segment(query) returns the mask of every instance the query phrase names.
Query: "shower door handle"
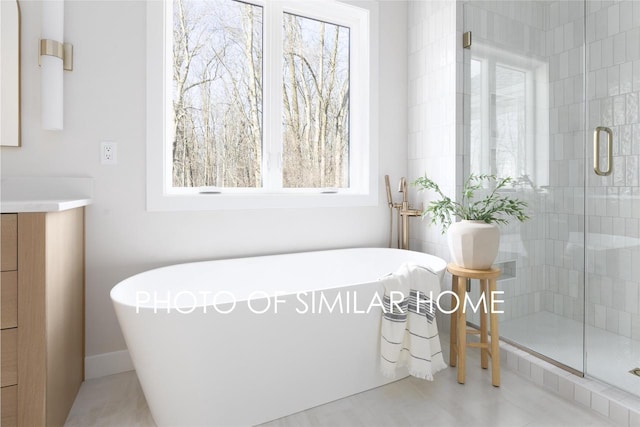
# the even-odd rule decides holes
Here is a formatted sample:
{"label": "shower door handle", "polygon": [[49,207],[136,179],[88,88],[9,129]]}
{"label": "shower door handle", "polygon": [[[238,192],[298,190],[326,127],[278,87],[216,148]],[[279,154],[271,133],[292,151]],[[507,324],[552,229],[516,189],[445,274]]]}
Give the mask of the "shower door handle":
{"label": "shower door handle", "polygon": [[[602,127],[600,126],[595,128],[594,133],[594,143],[593,141],[594,149],[594,164],[593,168],[595,173],[600,176],[607,176],[611,174],[612,170],[612,151],[613,133],[611,129],[607,127]],[[607,165],[605,170],[600,169],[600,136],[601,132],[607,132]]]}

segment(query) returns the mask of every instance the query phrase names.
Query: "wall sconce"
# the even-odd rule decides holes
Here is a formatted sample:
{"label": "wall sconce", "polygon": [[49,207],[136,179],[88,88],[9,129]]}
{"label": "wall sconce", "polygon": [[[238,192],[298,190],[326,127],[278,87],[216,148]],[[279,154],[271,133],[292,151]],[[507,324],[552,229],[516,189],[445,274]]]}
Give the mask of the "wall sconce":
{"label": "wall sconce", "polygon": [[73,45],[64,42],[64,0],[43,0],[42,5],[42,38],[39,42],[39,63],[41,67],[41,97],[42,127],[47,130],[63,130],[63,70],[71,71],[73,67]]}

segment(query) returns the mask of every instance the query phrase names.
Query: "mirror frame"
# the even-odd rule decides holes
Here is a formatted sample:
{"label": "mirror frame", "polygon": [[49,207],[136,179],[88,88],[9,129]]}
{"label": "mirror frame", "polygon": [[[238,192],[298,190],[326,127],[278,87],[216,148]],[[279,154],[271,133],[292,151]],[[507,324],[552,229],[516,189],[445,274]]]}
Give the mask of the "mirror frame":
{"label": "mirror frame", "polygon": [[[14,6],[16,11],[11,10],[11,14],[16,20],[15,25],[10,25],[10,31],[15,32],[15,43],[18,45],[13,49],[0,49],[5,52],[15,52],[15,71],[9,74],[15,75],[15,80],[5,81],[4,77],[0,83],[0,92],[2,107],[0,107],[1,116],[0,120],[3,126],[0,126],[0,146],[7,147],[21,147],[21,39],[21,14],[19,2],[15,0],[15,2],[3,1],[0,7],[7,8]],[[6,75],[7,70],[7,58],[1,58],[2,69],[0,76]],[[8,95],[1,89],[9,84],[12,90]],[[4,45],[7,34],[5,32],[0,38]],[[7,123],[13,124],[8,132],[5,127]],[[9,61],[9,65],[13,68],[13,61]],[[7,28],[3,24],[1,28]],[[10,99],[6,99],[9,95]],[[2,14],[0,11],[0,18]]]}

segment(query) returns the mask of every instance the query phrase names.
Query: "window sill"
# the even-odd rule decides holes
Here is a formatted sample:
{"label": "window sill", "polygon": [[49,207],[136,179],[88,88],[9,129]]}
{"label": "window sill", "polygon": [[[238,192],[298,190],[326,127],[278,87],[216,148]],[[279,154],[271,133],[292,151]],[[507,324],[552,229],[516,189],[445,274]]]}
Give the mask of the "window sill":
{"label": "window sill", "polygon": [[294,208],[322,208],[345,207],[358,207],[377,206],[378,202],[377,196],[373,194],[333,193],[328,194],[278,193],[227,193],[229,194],[220,193],[216,194],[167,194],[158,196],[148,195],[147,200],[147,211],[201,211],[232,210]]}

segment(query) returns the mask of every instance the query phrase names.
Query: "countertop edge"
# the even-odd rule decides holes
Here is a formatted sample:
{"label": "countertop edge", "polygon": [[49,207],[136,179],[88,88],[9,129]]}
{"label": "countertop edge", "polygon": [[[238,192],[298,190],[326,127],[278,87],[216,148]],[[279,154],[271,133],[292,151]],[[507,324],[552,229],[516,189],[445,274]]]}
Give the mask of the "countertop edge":
{"label": "countertop edge", "polygon": [[24,213],[47,212],[57,212],[87,206],[92,204],[92,199],[88,198],[81,198],[79,199],[64,199],[42,200],[18,200],[0,201],[0,213]]}

